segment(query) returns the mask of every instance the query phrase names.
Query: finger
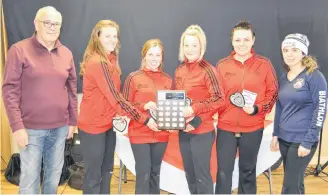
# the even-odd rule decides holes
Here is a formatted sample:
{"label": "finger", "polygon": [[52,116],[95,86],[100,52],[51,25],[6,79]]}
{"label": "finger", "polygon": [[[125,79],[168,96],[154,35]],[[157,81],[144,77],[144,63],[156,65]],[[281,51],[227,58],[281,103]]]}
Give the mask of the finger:
{"label": "finger", "polygon": [[73,131],[70,131],[68,134],[67,139],[68,139],[72,138],[73,134]]}
{"label": "finger", "polygon": [[277,149],[275,143],[273,143],[272,146],[272,151],[277,151]]}
{"label": "finger", "polygon": [[191,126],[189,124],[186,128],[187,131],[191,131],[195,129]]}
{"label": "finger", "polygon": [[275,149],[275,151],[279,151],[279,146],[277,146],[273,149]]}
{"label": "finger", "polygon": [[271,147],[274,151],[275,148],[275,144],[276,145],[274,141],[272,141],[271,143]]}
{"label": "finger", "polygon": [[25,140],[23,139],[19,139],[18,144],[20,147],[25,149],[27,144]]}
{"label": "finger", "polygon": [[278,142],[276,146],[278,152],[279,148],[280,150]]}
{"label": "finger", "polygon": [[156,103],[152,104],[152,108],[154,109],[158,109],[156,104],[154,104]]}
{"label": "finger", "polygon": [[158,126],[157,123],[154,121],[154,126],[157,130]]}
{"label": "finger", "polygon": [[303,152],[302,157],[304,157],[308,155],[308,153],[304,151]]}
{"label": "finger", "polygon": [[186,119],[186,123],[189,123],[191,120],[192,122],[192,119],[194,118],[190,117]]}
{"label": "finger", "polygon": [[274,152],[277,151],[275,145],[273,143],[271,150],[272,151]]}
{"label": "finger", "polygon": [[301,156],[302,154],[300,148],[298,150],[298,156],[301,157],[303,156]]}
{"label": "finger", "polygon": [[191,116],[192,115],[188,112],[185,112],[184,115],[185,118],[187,118]]}
{"label": "finger", "polygon": [[302,154],[303,156],[304,157],[308,155],[308,151],[307,150],[303,150]]}
{"label": "finger", "polygon": [[24,139],[24,144],[23,142],[25,148],[28,144],[28,139],[27,135]]}
{"label": "finger", "polygon": [[21,142],[19,142],[18,145],[21,149],[25,150],[27,148],[25,144]]}
{"label": "finger", "polygon": [[23,141],[19,140],[17,140],[17,143],[19,147],[23,148],[24,146],[24,145]]}

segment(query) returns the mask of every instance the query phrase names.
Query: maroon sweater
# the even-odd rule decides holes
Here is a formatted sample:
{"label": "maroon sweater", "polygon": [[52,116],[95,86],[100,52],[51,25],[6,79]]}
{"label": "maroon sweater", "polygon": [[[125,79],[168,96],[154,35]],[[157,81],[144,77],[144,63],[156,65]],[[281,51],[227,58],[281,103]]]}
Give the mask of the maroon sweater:
{"label": "maroon sweater", "polygon": [[54,48],[50,52],[42,45],[37,41],[35,34],[31,37],[21,41],[11,46],[8,53],[4,74],[4,80],[2,88],[4,103],[11,127],[13,132],[17,130],[25,128],[32,129],[48,129],[57,128],[66,125],[76,126],[77,120],[77,82],[75,68],[72,54],[70,50],[57,41]]}

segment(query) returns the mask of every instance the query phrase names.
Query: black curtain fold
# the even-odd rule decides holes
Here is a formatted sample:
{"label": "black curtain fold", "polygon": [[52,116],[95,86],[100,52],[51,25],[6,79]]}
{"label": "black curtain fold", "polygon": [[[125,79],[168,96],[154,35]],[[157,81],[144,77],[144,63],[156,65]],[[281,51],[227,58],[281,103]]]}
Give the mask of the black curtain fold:
{"label": "black curtain fold", "polygon": [[[63,15],[63,25],[60,38],[63,44],[67,46],[73,53],[78,74],[80,62],[92,29],[97,22],[102,19],[114,19],[121,27],[121,41],[120,62],[123,72],[122,83],[129,72],[134,71],[140,67],[141,49],[145,41],[152,38],[160,38],[163,42],[165,50],[165,71],[173,76],[175,69],[179,63],[178,54],[180,37],[185,28],[192,24],[199,24],[205,32],[207,37],[207,50],[205,58],[215,66],[218,60],[228,55],[231,51],[231,44],[230,35],[232,27],[240,20],[249,20],[255,28],[256,34],[255,51],[271,60],[279,76],[283,72],[280,48],[281,41],[287,34],[297,32],[307,34],[311,42],[309,50],[311,55],[316,56],[327,80],[328,74],[328,14],[327,10],[328,1],[324,0],[309,1],[305,0],[204,0],[167,0],[163,1],[145,0],[132,1],[128,0],[30,0],[3,0],[4,11],[9,45],[32,35],[34,30],[33,20],[38,9],[44,6],[49,5],[56,7]],[[78,83],[78,91],[81,92],[81,79]]]}

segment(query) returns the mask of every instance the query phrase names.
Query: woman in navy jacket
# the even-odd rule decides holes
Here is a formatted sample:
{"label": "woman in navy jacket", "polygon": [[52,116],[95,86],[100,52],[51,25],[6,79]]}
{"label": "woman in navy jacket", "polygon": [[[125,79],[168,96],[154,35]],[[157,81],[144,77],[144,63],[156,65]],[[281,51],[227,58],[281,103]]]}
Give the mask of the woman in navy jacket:
{"label": "woman in navy jacket", "polygon": [[291,34],[285,37],[281,47],[284,61],[286,65],[287,72],[282,75],[279,81],[279,85],[278,100],[276,104],[276,110],[274,124],[274,129],[273,138],[271,144],[271,150],[275,151],[280,150],[283,159],[284,169],[284,177],[282,190],[281,194],[304,194],[304,173],[317,148],[319,133],[324,123],[326,113],[327,85],[326,81],[322,73],[318,69],[317,61],[312,57],[308,55],[308,51],[309,41],[306,35],[298,34]]}

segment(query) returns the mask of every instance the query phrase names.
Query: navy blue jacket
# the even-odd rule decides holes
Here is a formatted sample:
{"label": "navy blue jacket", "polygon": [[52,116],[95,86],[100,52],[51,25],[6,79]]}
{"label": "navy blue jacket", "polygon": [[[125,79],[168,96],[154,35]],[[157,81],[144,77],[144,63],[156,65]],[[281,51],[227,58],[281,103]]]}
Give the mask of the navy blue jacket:
{"label": "navy blue jacket", "polygon": [[319,70],[314,70],[312,73],[306,74],[307,68],[299,74],[294,80],[290,81],[287,78],[287,73],[284,73],[279,80],[279,85],[278,100],[276,104],[276,109],[274,123],[274,131],[273,136],[277,136],[282,139],[288,142],[299,143],[305,148],[310,149],[314,143],[318,141],[319,134],[320,130],[323,126],[326,115],[327,99],[327,83],[324,76]]}

